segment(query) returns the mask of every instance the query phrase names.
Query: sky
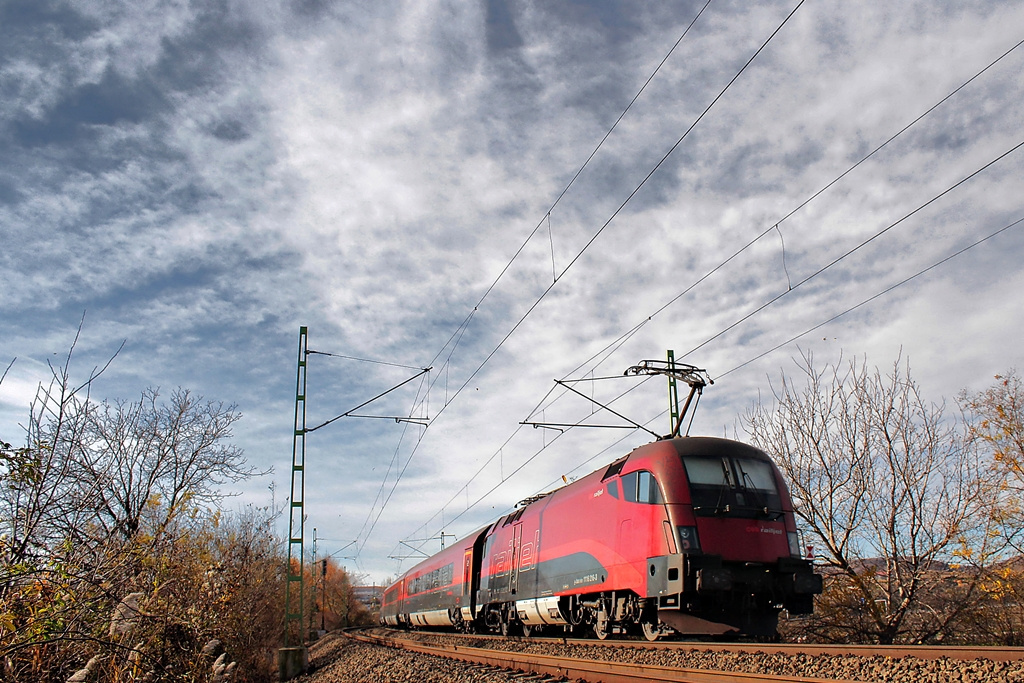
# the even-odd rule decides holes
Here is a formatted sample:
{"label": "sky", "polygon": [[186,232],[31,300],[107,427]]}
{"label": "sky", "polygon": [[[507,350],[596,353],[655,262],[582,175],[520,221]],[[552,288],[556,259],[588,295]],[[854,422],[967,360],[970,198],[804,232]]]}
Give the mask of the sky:
{"label": "sky", "polygon": [[[665,379],[622,376],[627,367],[674,352],[677,360],[704,368],[715,383],[704,390],[689,433],[743,437],[742,415],[808,353],[818,365],[860,359],[885,371],[900,360],[930,400],[953,409],[958,392],[986,389],[999,373],[1024,366],[1024,186],[1024,4],[1008,1],[850,3],[834,0],[593,1],[240,1],[0,0],[0,372],[0,439],[18,443],[34,391],[64,359],[81,325],[71,369],[80,380],[118,354],[91,390],[94,398],[133,400],[150,386],[167,395],[177,387],[239,407],[232,443],[267,474],[233,486],[225,507],[285,505],[289,496],[300,326],[308,328],[307,429],[392,390],[351,416],[306,433],[305,538],[367,581],[380,581],[412,566],[417,555],[474,531],[525,498],[589,473],[654,438],[640,429],[537,428],[521,422],[629,424],[592,404],[591,398],[659,434],[669,431]],[[554,384],[576,378],[577,395]]]}

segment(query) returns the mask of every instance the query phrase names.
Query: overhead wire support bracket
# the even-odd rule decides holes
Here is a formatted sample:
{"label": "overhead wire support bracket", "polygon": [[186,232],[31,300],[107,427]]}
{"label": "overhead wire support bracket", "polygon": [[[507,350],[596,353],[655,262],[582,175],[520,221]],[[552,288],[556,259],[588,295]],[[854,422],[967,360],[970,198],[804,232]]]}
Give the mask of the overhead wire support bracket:
{"label": "overhead wire support bracket", "polygon": [[422,543],[434,540],[440,540],[442,551],[445,547],[445,538],[457,539],[456,535],[447,533],[443,531],[438,536],[422,539],[415,539],[401,540],[398,542],[418,555],[388,555],[389,559],[399,559],[397,560],[412,559],[422,557],[429,557],[429,554],[410,544],[413,543]]}
{"label": "overhead wire support bracket", "polygon": [[[416,374],[402,382],[353,408],[310,429],[306,430],[306,433],[315,431],[336,421],[341,418],[349,416],[356,417],[376,417],[374,416],[357,416],[352,414],[356,411],[392,392],[428,372],[432,370],[432,366],[427,368],[422,369]],[[406,418],[386,418],[389,419],[394,419],[398,422],[405,421],[412,421],[416,418]]]}
{"label": "overhead wire support bracket", "polygon": [[620,429],[636,429],[636,424],[622,425],[602,424],[572,423],[537,422],[527,421],[521,421],[519,424],[526,426],[531,426],[535,428],[551,429],[563,432],[567,429],[578,427],[595,428]]}
{"label": "overhead wire support bracket", "polygon": [[578,427],[621,428],[629,429],[634,428],[640,429],[645,431],[657,438],[661,439],[661,436],[635,421],[610,408],[610,407],[579,391],[570,385],[570,382],[575,382],[581,380],[572,380],[566,381],[554,379],[555,383],[585,398],[601,408],[626,421],[630,425],[596,425],[581,423],[572,424],[558,423],[534,422],[521,422],[520,424],[533,426],[535,428],[551,428],[556,429]]}
{"label": "overhead wire support bracket", "polygon": [[[357,543],[356,539],[348,542],[343,546],[331,554],[326,556],[324,559],[328,559],[333,558],[341,553],[351,546]],[[354,557],[350,556],[340,556],[344,559],[355,559]]]}
{"label": "overhead wire support bracket", "polygon": [[397,423],[408,423],[423,426],[429,426],[429,419],[412,417],[398,416],[369,415],[353,414],[347,414],[348,417],[367,419],[378,419],[393,420]]}
{"label": "overhead wire support bracket", "polygon": [[[389,559],[407,559],[419,557],[429,557],[429,554],[405,541],[399,541],[400,545],[404,546],[418,555],[393,556],[389,555]],[[430,538],[425,540],[431,540]]]}

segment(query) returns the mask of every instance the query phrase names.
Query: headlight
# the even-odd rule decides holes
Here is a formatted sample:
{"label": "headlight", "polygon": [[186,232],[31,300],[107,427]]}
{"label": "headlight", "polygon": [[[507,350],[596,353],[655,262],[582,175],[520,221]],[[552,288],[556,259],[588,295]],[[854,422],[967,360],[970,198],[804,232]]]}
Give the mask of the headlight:
{"label": "headlight", "polygon": [[682,553],[699,553],[701,550],[696,526],[677,526],[679,541],[679,551]]}
{"label": "headlight", "polygon": [[789,550],[792,557],[797,558],[802,558],[801,545],[800,546],[799,534],[796,532],[788,532],[788,538]]}

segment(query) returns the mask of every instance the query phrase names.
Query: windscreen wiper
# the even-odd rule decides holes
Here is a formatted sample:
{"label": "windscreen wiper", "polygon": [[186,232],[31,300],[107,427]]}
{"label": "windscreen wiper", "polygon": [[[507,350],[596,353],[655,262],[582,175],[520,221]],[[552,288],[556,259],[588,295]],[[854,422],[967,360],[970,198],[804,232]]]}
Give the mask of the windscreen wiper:
{"label": "windscreen wiper", "polygon": [[721,461],[723,472],[723,480],[719,490],[719,497],[714,510],[715,514],[727,514],[731,512],[731,507],[728,503],[722,508],[722,501],[727,491],[732,487],[729,466],[727,460],[723,458]]}
{"label": "windscreen wiper", "polygon": [[767,504],[762,498],[752,479],[748,473],[743,469],[742,465],[738,464],[737,465],[742,475],[742,483],[741,487],[745,492],[749,492],[754,498],[757,504],[756,508],[767,518],[773,518],[775,521],[784,515],[784,510],[771,510]]}

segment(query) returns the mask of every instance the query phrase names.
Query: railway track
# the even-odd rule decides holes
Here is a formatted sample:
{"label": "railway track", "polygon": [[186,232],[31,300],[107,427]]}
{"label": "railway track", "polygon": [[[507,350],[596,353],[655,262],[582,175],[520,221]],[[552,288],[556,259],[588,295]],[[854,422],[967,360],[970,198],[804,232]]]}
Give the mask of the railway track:
{"label": "railway track", "polygon": [[656,681],[667,681],[691,683],[791,683],[812,683],[830,680],[817,678],[776,676],[760,674],[684,669],[627,662],[578,659],[573,657],[544,655],[478,647],[441,644],[430,644],[394,636],[379,636],[354,633],[347,636],[361,641],[465,662],[477,665],[522,671],[538,676],[537,680],[579,680],[596,683],[640,683]]}
{"label": "railway track", "polygon": [[825,656],[887,657],[892,658],[912,657],[925,660],[931,660],[943,658],[968,661],[979,659],[1003,662],[1024,662],[1024,647],[968,646],[888,645],[837,645],[798,643],[710,642],[703,641],[667,640],[650,642],[640,639],[619,639],[602,641],[588,638],[543,637],[513,638],[487,634],[471,635],[452,633],[443,634],[423,632],[413,632],[409,637],[438,638],[458,640],[524,644],[537,643],[576,645],[597,648],[627,648],[647,650],[666,650],[688,652],[751,653],[794,655]]}
{"label": "railway track", "polygon": [[985,681],[1000,680],[1024,682],[1024,648],[988,648],[844,646],[672,642],[652,643],[641,641],[594,642],[555,638],[506,639],[497,637],[395,632],[377,630],[346,634],[362,642],[488,667],[525,672],[523,680],[575,680],[611,683],[658,681],[713,683],[736,681],[743,683],[802,683],[885,680]]}

